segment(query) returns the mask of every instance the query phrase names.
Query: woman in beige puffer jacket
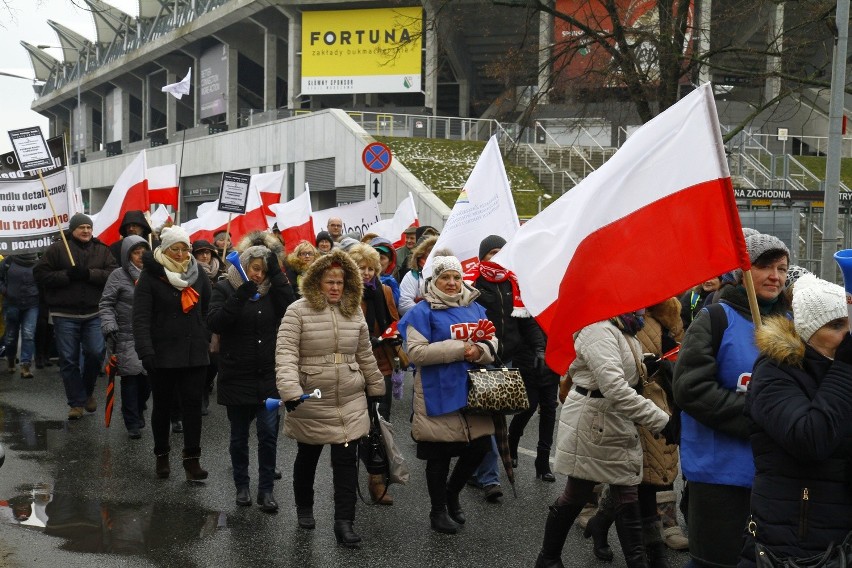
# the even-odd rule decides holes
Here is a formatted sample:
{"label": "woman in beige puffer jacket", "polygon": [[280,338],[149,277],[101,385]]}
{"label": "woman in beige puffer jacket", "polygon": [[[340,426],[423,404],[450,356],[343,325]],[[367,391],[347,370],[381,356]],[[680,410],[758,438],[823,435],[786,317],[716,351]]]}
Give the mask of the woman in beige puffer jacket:
{"label": "woman in beige puffer jacket", "polygon": [[[361,312],[362,280],[357,267],[345,252],[336,250],[312,263],[304,274],[300,287],[302,298],[290,305],[279,328],[276,346],[276,387],[288,411],[285,418],[285,434],[298,442],[298,450],[294,466],[293,482],[299,527],[314,529],[313,504],[315,471],[324,444],[330,445],[332,467],[334,471],[335,535],[339,544],[356,548],[362,539],[352,529],[355,512],[357,477],[356,451],[359,439],[367,435],[370,424],[367,411],[368,400],[376,404],[385,390],[384,381],[372,352],[367,325]],[[300,395],[321,390],[322,398],[309,400],[302,405],[297,402]]]}

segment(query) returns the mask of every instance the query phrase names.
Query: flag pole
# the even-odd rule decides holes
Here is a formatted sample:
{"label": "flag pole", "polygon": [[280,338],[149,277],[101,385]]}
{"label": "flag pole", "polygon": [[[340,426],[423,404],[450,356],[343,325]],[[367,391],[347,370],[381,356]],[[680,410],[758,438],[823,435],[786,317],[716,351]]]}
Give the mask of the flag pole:
{"label": "flag pole", "polygon": [[71,253],[69,245],[63,230],[53,202],[53,201],[42,174],[42,170],[38,168],[37,172],[46,196],[62,240],[69,258],[72,267],[76,266],[74,259]]}
{"label": "flag pole", "polygon": [[181,192],[181,180],[183,157],[184,153],[185,139],[186,128],[184,128],[183,133],[181,147],[179,168],[177,180],[178,187],[177,188],[178,192],[177,197],[177,205],[175,214],[176,224],[181,225],[180,214]]}
{"label": "flag pole", "polygon": [[762,321],[758,305],[752,276],[750,270],[743,270],[743,281],[746,289],[750,311],[751,313],[753,322],[756,328],[762,326]]}
{"label": "flag pole", "polygon": [[222,258],[225,259],[228,245],[230,240],[230,229],[233,213],[229,213],[228,222],[226,228],[226,235],[223,246],[222,254]]}

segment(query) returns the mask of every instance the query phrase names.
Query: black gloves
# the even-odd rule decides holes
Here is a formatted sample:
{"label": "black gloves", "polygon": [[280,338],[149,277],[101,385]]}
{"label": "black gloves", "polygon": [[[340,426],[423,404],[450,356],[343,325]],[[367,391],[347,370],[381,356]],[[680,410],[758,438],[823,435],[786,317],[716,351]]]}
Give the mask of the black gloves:
{"label": "black gloves", "polygon": [[655,354],[645,354],[643,361],[647,370],[647,374],[648,378],[652,377],[656,373],[659,368],[660,364]]}
{"label": "black gloves", "polygon": [[542,351],[538,351],[535,355],[533,366],[536,373],[540,375],[547,369],[545,362],[545,353]]}
{"label": "black gloves", "polygon": [[847,333],[838,347],[835,352],[835,360],[843,362],[847,364],[852,364],[852,335]]}
{"label": "black gloves", "polygon": [[237,299],[244,302],[250,299],[257,291],[257,285],[253,280],[249,280],[245,282],[235,291],[234,296]]}
{"label": "black gloves", "polygon": [[373,406],[377,404],[379,404],[383,401],[384,397],[383,395],[377,395],[375,396],[367,396],[368,405]]}
{"label": "black gloves", "polygon": [[370,342],[373,349],[376,349],[381,344],[381,340],[378,338],[371,335],[370,338]]}
{"label": "black gloves", "polygon": [[681,431],[681,422],[679,413],[678,413],[671,416],[668,422],[660,432],[660,434],[665,438],[667,445],[675,445],[679,444]]}
{"label": "black gloves", "polygon": [[291,412],[295,410],[303,401],[301,399],[292,400],[284,401],[284,406],[287,412]]}
{"label": "black gloves", "polygon": [[156,374],[156,357],[153,355],[149,355],[142,358],[142,365],[146,372],[149,377]]}
{"label": "black gloves", "polygon": [[89,269],[84,266],[78,264],[73,267],[66,269],[66,273],[70,281],[88,281],[90,276]]}
{"label": "black gloves", "polygon": [[266,260],[267,268],[267,277],[271,280],[276,275],[281,273],[281,269],[277,255],[273,252],[270,252],[267,256]]}
{"label": "black gloves", "polygon": [[661,344],[662,354],[665,354],[677,347],[678,343],[667,333],[663,333],[661,340]]}

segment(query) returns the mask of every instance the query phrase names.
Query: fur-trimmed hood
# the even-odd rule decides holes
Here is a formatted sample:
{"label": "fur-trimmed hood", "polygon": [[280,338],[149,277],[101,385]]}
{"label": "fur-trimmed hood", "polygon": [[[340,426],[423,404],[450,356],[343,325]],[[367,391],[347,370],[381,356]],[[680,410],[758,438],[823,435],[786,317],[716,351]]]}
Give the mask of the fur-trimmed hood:
{"label": "fur-trimmed hood", "polygon": [[348,318],[360,313],[363,290],[363,282],[358,268],[348,254],[339,249],[333,249],[330,253],[319,257],[307,270],[303,275],[300,284],[300,293],[315,310],[323,310],[328,304],[321,291],[320,281],[325,270],[335,263],[339,264],[344,272],[344,288],[339,307],[342,314]]}
{"label": "fur-trimmed hood", "polygon": [[765,317],[762,325],[755,331],[756,343],[760,354],[774,361],[797,367],[801,367],[805,356],[806,344],[796,332],[793,321],[783,316]]}
{"label": "fur-trimmed hood", "polygon": [[281,242],[273,233],[255,230],[248,233],[241,238],[235,249],[241,253],[251,246],[264,246],[276,254],[279,260],[279,264],[283,263],[286,257],[285,251]]}
{"label": "fur-trimmed hood", "polygon": [[426,257],[431,248],[433,248],[437,241],[438,237],[436,235],[425,239],[412,250],[408,260],[408,264],[410,269],[419,271],[420,269],[418,262],[421,257]]}
{"label": "fur-trimmed hood", "polygon": [[660,323],[664,327],[669,330],[673,330],[679,327],[678,323],[681,323],[680,316],[681,305],[679,300],[673,297],[653,306],[647,308],[647,313]]}

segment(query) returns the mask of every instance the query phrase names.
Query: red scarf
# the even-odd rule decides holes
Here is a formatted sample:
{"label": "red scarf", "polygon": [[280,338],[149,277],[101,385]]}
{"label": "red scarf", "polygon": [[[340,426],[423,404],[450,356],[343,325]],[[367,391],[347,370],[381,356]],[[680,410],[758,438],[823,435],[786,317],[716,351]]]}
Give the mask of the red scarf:
{"label": "red scarf", "polygon": [[482,261],[465,273],[464,280],[475,282],[481,275],[487,282],[498,283],[509,281],[512,287],[513,301],[513,309],[512,316],[517,317],[532,317],[523,304],[519,290],[517,279],[514,273],[495,263],[488,261]]}

